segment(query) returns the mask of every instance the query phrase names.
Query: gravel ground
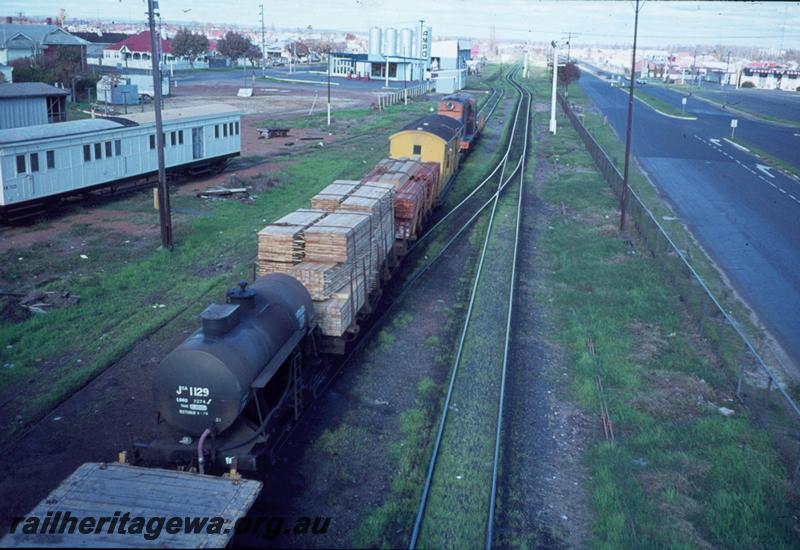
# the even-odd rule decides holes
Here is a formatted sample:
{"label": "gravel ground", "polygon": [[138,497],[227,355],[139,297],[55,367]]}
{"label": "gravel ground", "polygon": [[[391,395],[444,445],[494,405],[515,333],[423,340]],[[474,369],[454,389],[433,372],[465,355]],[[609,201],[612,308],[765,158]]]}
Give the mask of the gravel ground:
{"label": "gravel ground", "polygon": [[[539,192],[551,175],[550,160],[537,151],[534,183],[525,187],[520,246],[518,281],[512,339],[513,350],[508,375],[499,522],[499,542],[505,547],[542,548],[582,548],[589,544],[591,517],[588,489],[589,474],[582,458],[588,442],[595,434],[588,415],[575,404],[569,393],[569,366],[559,348],[548,340],[559,328],[551,325],[542,302],[542,275],[536,246],[537,238],[551,215],[539,197]],[[536,136],[540,139],[548,134],[546,126],[537,123]]]}

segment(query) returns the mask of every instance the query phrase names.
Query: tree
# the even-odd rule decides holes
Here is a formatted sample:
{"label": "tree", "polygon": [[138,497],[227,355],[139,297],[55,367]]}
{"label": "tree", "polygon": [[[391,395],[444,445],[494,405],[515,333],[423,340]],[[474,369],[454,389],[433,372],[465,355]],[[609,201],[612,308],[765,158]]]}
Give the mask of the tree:
{"label": "tree", "polygon": [[578,80],[581,76],[581,71],[575,62],[570,61],[563,66],[558,66],[558,82],[563,85],[567,85]]}
{"label": "tree", "polygon": [[261,49],[257,46],[251,44],[250,48],[245,53],[244,57],[250,61],[251,65],[255,67],[259,62],[262,58],[262,53]]}
{"label": "tree", "polygon": [[218,41],[217,48],[220,54],[229,58],[234,65],[239,58],[246,57],[247,52],[252,46],[250,39],[240,34],[233,31],[228,31],[223,38]]}
{"label": "tree", "polygon": [[209,44],[208,39],[205,35],[200,33],[196,34],[191,32],[185,28],[181,28],[175,35],[171,42],[171,50],[173,55],[177,57],[184,57],[188,59],[191,67],[194,67],[193,63],[197,57],[207,53]]}

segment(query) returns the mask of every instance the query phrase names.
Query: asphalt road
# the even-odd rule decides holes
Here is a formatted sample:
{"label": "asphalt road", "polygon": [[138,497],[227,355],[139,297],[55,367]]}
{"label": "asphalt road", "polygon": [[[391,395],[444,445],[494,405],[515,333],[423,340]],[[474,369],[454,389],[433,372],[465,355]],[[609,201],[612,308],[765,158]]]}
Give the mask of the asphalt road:
{"label": "asphalt road", "polygon": [[[700,117],[695,122],[664,117],[637,100],[634,105],[633,153],[663,195],[727,276],[738,293],[750,306],[795,363],[795,371],[800,374],[800,225],[800,182],[759,165],[758,159],[719,139],[726,134],[726,120],[706,104],[698,104],[690,109]],[[625,136],[627,97],[609,83],[585,72],[578,82],[605,115],[618,136]],[[800,139],[784,133],[772,133],[772,142],[789,141],[794,144],[794,155],[789,155],[791,145],[778,143],[770,149],[792,157],[796,165]],[[751,128],[745,139],[766,139],[758,125],[742,122],[736,132]],[[768,144],[760,141],[760,146],[766,149]]]}
{"label": "asphalt road", "polygon": [[754,113],[758,113],[800,125],[800,92],[794,92],[778,90],[738,89],[729,86],[727,90],[714,86],[704,86],[693,93],[709,99],[718,103],[728,105],[733,108]]}
{"label": "asphalt road", "polygon": [[[739,121],[735,133],[736,139],[766,152],[800,169],[800,129],[732,114],[718,107],[689,96],[685,108],[686,114],[699,117],[698,125],[710,132],[709,136],[716,138],[731,137],[731,120],[735,118]],[[659,86],[646,85],[640,88],[643,92],[681,109],[681,99],[687,96],[676,91]],[[615,92],[623,96],[628,90],[619,91]]]}

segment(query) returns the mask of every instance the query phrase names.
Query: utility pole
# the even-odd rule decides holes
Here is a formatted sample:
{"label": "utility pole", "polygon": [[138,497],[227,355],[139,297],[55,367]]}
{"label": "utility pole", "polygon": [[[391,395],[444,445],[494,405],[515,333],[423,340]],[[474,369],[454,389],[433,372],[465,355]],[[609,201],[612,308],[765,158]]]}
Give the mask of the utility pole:
{"label": "utility pole", "polygon": [[551,115],[549,125],[549,130],[552,134],[556,134],[557,129],[556,114],[557,75],[558,61],[558,43],[552,40],[551,44],[553,48],[553,75],[552,86],[551,109]]}
{"label": "utility pole", "polygon": [[264,12],[264,4],[259,4],[260,9],[261,29],[261,36],[262,58],[262,74],[266,75],[265,74],[266,64],[266,50],[265,35]]}
{"label": "utility pole", "polygon": [[166,179],[164,152],[164,138],[161,111],[162,105],[162,82],[160,62],[160,34],[156,34],[155,19],[155,11],[158,5],[156,0],[147,0],[148,8],[148,18],[151,41],[151,56],[154,88],[154,107],[156,138],[156,144],[158,168],[158,200],[160,227],[163,247],[169,250],[173,250],[173,241],[169,192]]}
{"label": "utility pole", "polygon": [[634,35],[631,66],[631,74],[627,113],[626,146],[625,152],[623,182],[621,198],[620,232],[624,231],[625,227],[626,210],[628,193],[629,163],[631,146],[633,107],[634,99],[636,52],[638,29],[638,20],[640,8],[640,0],[636,0],[635,13]]}

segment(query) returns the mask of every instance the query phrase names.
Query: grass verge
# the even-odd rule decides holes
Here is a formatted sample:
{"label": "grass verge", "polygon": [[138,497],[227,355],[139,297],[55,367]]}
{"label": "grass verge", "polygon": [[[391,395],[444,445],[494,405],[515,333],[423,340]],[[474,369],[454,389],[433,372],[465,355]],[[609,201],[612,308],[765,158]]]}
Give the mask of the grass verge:
{"label": "grass verge", "polygon": [[[660,548],[665,547],[788,548],[796,545],[798,503],[789,486],[787,472],[764,432],[756,427],[748,412],[732,399],[728,372],[720,366],[694,328],[693,322],[654,258],[635,241],[620,237],[613,222],[618,218],[617,202],[599,172],[584,168],[592,163],[576,133],[562,115],[557,136],[549,136],[542,146],[548,158],[559,158],[542,196],[551,212],[542,223],[541,242],[549,326],[546,332],[566,349],[571,366],[569,389],[586,411],[598,411],[600,406],[596,378],[602,379],[617,441],[593,442],[586,455],[592,474],[591,497],[595,514],[592,545],[599,548]],[[718,408],[723,405],[736,412],[725,417]]]}

